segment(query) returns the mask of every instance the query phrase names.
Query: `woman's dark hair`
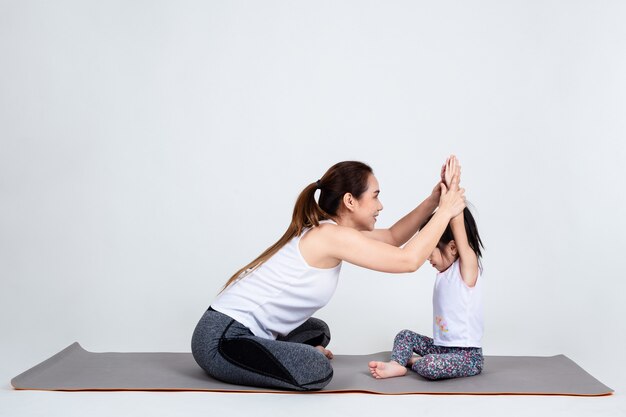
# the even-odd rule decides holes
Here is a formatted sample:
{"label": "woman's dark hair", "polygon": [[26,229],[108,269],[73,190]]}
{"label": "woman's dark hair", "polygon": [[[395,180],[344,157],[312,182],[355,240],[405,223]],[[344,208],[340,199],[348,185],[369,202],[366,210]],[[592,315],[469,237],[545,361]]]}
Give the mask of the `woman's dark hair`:
{"label": "woman's dark hair", "polygon": [[[309,184],[300,194],[297,199],[294,208],[291,223],[282,237],[251,262],[239,270],[226,282],[224,289],[227,287],[244,273],[255,269],[265,262],[294,237],[301,235],[305,228],[318,226],[320,221],[329,219],[333,216],[336,216],[344,195],[350,192],[357,200],[367,190],[369,175],[373,174],[372,168],[364,163],[356,161],[343,161],[334,165],[318,180]],[[315,191],[320,188],[319,203],[315,201]]]}
{"label": "woman's dark hair", "polygon": [[[484,250],[484,246],[480,237],[474,217],[468,207],[465,207],[463,211],[465,230],[469,245],[475,253],[480,264],[480,259],[482,255],[481,247]],[[451,241],[455,239],[450,224],[448,224],[439,241],[437,246],[441,248],[446,245]],[[433,212],[420,228],[420,230],[428,223],[434,214]]]}

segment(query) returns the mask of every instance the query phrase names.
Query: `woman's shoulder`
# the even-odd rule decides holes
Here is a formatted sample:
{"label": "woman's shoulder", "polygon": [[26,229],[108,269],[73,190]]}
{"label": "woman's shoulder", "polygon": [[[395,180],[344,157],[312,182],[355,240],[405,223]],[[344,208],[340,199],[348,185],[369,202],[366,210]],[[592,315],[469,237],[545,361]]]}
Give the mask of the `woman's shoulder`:
{"label": "woman's shoulder", "polygon": [[336,234],[339,229],[344,228],[331,221],[323,221],[318,225],[307,230],[302,237],[299,244],[299,250],[308,265],[318,268],[326,269],[336,267],[340,260],[334,257],[329,254],[336,245]]}
{"label": "woman's shoulder", "polygon": [[311,228],[310,231],[314,231],[326,235],[332,235],[357,232],[356,229],[349,227],[340,225],[332,220],[321,220],[318,225]]}
{"label": "woman's shoulder", "polygon": [[319,241],[320,244],[328,244],[337,239],[355,232],[357,231],[349,227],[339,225],[334,220],[321,220],[318,225],[310,228],[302,235],[302,239],[313,241],[311,240]]}
{"label": "woman's shoulder", "polygon": [[332,220],[321,220],[317,226],[310,227],[305,231],[304,236],[327,235],[336,231],[340,227],[337,223]]}

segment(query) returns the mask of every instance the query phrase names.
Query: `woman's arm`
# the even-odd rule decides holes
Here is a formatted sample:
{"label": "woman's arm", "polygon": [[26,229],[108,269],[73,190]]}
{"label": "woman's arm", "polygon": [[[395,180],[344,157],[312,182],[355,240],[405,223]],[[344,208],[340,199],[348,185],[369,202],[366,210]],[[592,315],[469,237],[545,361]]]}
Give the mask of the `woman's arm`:
{"label": "woman's arm", "polygon": [[[397,247],[404,245],[410,238],[414,236],[418,229],[436,208],[439,200],[438,196],[433,193],[409,213],[396,222],[394,225],[387,229],[377,229],[370,231],[363,231],[362,234],[371,239],[377,240]],[[439,189],[439,182],[436,187]]]}
{"label": "woman's arm", "polygon": [[458,177],[453,177],[450,190],[446,190],[445,185],[441,184],[441,198],[439,204],[439,208],[427,225],[402,248],[366,237],[363,233],[348,227],[328,225],[323,228],[324,232],[317,238],[323,240],[317,243],[316,248],[323,248],[325,254],[338,260],[343,260],[366,268],[384,272],[398,273],[415,271],[423,264],[433,251],[451,218],[461,213],[465,206],[464,195],[464,190],[458,188]]}
{"label": "woman's arm", "polygon": [[[441,194],[441,189],[440,185],[444,180],[444,176],[446,165],[450,159],[449,157],[441,170],[441,179],[435,186],[430,196],[428,197],[414,209],[409,213],[403,217],[388,229],[376,229],[372,231],[363,231],[362,233],[369,238],[377,240],[398,247],[404,245],[410,238],[414,236],[418,229],[433,212],[437,207]],[[450,187],[450,180],[446,183],[446,187]]]}

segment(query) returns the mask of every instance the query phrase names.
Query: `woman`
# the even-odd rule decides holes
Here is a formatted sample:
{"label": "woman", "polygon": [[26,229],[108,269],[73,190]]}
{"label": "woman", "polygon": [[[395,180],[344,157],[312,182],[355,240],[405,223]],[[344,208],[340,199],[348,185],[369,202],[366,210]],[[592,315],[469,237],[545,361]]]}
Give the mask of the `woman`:
{"label": "woman", "polygon": [[[346,161],[333,165],[321,179],[308,185],[300,194],[295,204],[291,224],[281,239],[230,278],[222,291],[200,320],[192,336],[192,353],[198,364],[213,378],[235,384],[306,391],[323,389],[332,379],[331,352],[325,348],[331,339],[327,324],[311,316],[330,301],[336,287],[342,261],[382,272],[399,273],[413,272],[423,264],[435,247],[450,220],[465,208],[464,190],[459,188],[459,175],[454,175],[449,190],[441,180],[428,198],[389,229],[375,229],[376,218],[383,207],[379,199],[379,184],[371,168],[362,162]],[[439,206],[427,225],[416,235],[417,229]],[[320,189],[319,202],[315,202],[315,192]]]}

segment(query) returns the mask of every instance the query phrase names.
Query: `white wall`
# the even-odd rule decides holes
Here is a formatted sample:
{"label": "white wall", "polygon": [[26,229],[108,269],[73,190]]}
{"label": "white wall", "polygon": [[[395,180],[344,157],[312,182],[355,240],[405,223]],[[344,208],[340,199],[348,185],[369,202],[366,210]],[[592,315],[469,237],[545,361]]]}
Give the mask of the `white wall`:
{"label": "white wall", "polygon": [[[75,341],[92,351],[187,351],[195,324],[227,277],[283,234],[298,192],[338,160],[355,159],[371,163],[381,184],[384,209],[378,224],[387,227],[422,200],[435,185],[441,163],[450,152],[460,156],[468,199],[474,204],[485,245],[486,355],[568,355],[609,386],[617,384],[625,365],[611,356],[624,343],[624,218],[623,161],[626,154],[626,7],[623,2],[561,1],[341,1],[312,2],[170,1],[0,1],[0,11],[0,344],[5,381]],[[335,298],[318,315],[332,325],[334,353],[365,353],[389,349],[395,332],[405,327],[430,334],[433,271],[428,264],[414,274],[388,275],[345,265]]]}

